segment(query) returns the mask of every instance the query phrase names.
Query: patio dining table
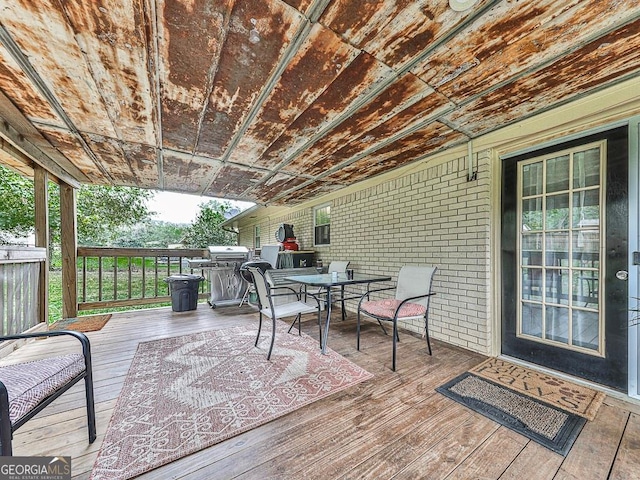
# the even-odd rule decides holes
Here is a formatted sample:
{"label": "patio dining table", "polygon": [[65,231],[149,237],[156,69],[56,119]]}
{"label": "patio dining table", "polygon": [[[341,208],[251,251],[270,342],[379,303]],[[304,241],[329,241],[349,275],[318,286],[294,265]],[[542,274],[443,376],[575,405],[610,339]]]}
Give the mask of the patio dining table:
{"label": "patio dining table", "polygon": [[367,292],[369,289],[369,284],[377,282],[383,282],[390,281],[391,277],[386,275],[355,273],[349,278],[346,273],[333,274],[329,273],[322,274],[302,275],[293,275],[285,277],[288,281],[308,286],[314,286],[326,289],[326,296],[327,312],[324,330],[324,334],[321,339],[322,353],[326,355],[326,349],[328,337],[331,316],[332,302],[331,297],[332,291],[332,287],[360,284],[367,284]]}

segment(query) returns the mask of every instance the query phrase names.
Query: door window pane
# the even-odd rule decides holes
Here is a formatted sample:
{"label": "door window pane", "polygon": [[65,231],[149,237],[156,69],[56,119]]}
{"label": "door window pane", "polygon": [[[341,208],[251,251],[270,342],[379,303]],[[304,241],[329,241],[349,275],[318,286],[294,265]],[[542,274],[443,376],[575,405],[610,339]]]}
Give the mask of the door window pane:
{"label": "door window pane", "polygon": [[522,321],[521,326],[522,330],[522,334],[542,338],[542,305],[523,302],[522,305]]}
{"label": "door window pane", "polygon": [[573,267],[582,268],[593,268],[598,269],[600,265],[599,257],[600,239],[600,235],[598,230],[579,230],[573,232],[572,265]]}
{"label": "door window pane", "polygon": [[546,202],[545,229],[548,230],[565,229],[569,228],[569,194],[561,194],[559,195],[554,195],[546,197]]}
{"label": "door window pane", "polygon": [[545,254],[545,265],[555,267],[568,267],[569,237],[568,232],[554,232],[545,234],[545,245],[546,249]]}
{"label": "door window pane", "polygon": [[587,227],[596,228],[599,226],[600,212],[599,203],[600,205],[599,193],[599,189],[593,189],[574,192],[573,195],[573,203],[572,226],[575,228],[583,228]]}
{"label": "door window pane", "polygon": [[600,181],[600,148],[599,147],[588,150],[574,153],[573,164],[573,188],[583,188],[585,187],[599,185]]}
{"label": "door window pane", "polygon": [[549,159],[546,162],[546,192],[548,193],[567,190],[569,189],[569,155],[563,155],[558,157]]}
{"label": "door window pane", "polygon": [[521,252],[522,258],[521,258],[523,266],[534,265],[542,265],[542,243],[543,233],[536,233],[534,234],[528,234],[522,236]]}
{"label": "door window pane", "polygon": [[542,278],[543,270],[539,268],[522,268],[522,299],[527,300],[542,301],[542,291],[543,287],[542,282]]}
{"label": "door window pane", "polygon": [[573,273],[574,278],[572,283],[573,297],[573,305],[593,309],[598,309],[599,301],[599,285],[598,270],[578,270]]}
{"label": "door window pane", "polygon": [[522,195],[527,196],[538,195],[542,194],[543,180],[543,162],[538,162],[536,163],[530,164],[523,166],[522,173],[523,177],[522,186]]}
{"label": "door window pane", "polygon": [[543,230],[543,212],[542,197],[539,197],[522,200],[522,231],[524,232],[528,231]]}
{"label": "door window pane", "polygon": [[569,316],[569,309],[560,307],[550,306],[545,307],[545,324],[546,322],[545,330],[546,328],[545,335],[547,339],[567,344],[569,332],[568,326]]}
{"label": "door window pane", "polygon": [[569,282],[570,276],[568,270],[560,269],[546,269],[545,280],[545,295],[544,302],[549,303],[567,305],[569,304]]}
{"label": "door window pane", "polygon": [[573,310],[573,317],[572,325],[573,333],[573,344],[579,346],[597,351],[599,344],[599,330],[598,313],[578,310]]}

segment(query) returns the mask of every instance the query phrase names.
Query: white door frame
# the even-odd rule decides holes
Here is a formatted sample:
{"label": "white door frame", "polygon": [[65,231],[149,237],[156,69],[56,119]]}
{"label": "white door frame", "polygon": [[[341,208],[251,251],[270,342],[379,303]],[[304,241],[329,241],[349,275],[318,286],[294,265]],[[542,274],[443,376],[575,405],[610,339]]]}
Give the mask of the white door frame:
{"label": "white door frame", "polygon": [[629,301],[629,308],[628,357],[629,361],[628,370],[628,396],[640,399],[639,383],[640,368],[639,364],[640,334],[638,323],[640,319],[640,312],[633,312],[640,308],[640,269],[638,265],[634,265],[633,252],[640,252],[640,197],[639,193],[640,185],[640,115],[629,119],[629,233],[628,237],[629,247],[628,283]]}
{"label": "white door frame", "polygon": [[[527,148],[499,155],[500,161],[511,157],[579,138],[628,124],[629,148],[629,179],[628,200],[629,204],[628,263],[628,308],[629,312],[628,351],[628,396],[640,400],[640,265],[633,265],[633,252],[640,252],[640,115],[628,119],[600,126],[590,130],[577,132],[568,136],[534,145]],[[496,329],[498,339],[501,334],[500,322],[499,321]],[[499,354],[500,350],[499,344],[494,346]],[[637,314],[632,310],[638,310]]]}

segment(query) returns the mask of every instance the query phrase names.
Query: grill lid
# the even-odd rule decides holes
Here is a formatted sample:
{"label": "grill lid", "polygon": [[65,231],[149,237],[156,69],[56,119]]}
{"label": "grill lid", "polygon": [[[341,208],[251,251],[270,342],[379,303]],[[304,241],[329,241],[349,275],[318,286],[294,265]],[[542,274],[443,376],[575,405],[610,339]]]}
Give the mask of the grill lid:
{"label": "grill lid", "polygon": [[248,248],[244,246],[209,246],[208,248],[210,256],[213,258],[214,256],[221,255],[229,256],[234,255],[240,257],[248,255]]}

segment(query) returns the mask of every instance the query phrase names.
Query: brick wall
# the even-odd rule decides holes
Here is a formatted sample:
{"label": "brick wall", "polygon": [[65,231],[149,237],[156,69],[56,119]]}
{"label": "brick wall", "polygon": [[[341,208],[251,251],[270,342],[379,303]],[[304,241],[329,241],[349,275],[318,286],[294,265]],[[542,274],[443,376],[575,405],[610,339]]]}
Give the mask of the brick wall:
{"label": "brick wall", "polygon": [[[331,203],[331,247],[316,247],[316,258],[321,258],[326,266],[332,259],[349,260],[356,271],[374,273],[389,273],[395,277],[401,266],[408,264],[424,264],[438,266],[433,288],[437,294],[432,300],[430,316],[430,334],[435,338],[482,353],[488,353],[490,348],[490,289],[490,160],[488,152],[479,152],[478,157],[478,179],[468,183],[464,158],[454,160],[432,167],[336,198]],[[273,237],[275,230],[280,223],[292,223],[305,248],[313,248],[313,231],[312,207],[306,207],[276,219],[260,220],[263,245],[276,242]],[[253,244],[253,225],[241,228],[240,242],[248,246]],[[423,327],[419,322],[405,327],[421,333]],[[349,309],[355,309],[357,303],[351,302]]]}

